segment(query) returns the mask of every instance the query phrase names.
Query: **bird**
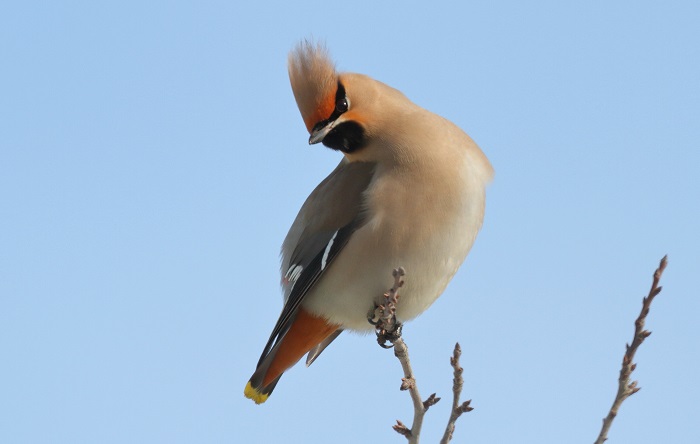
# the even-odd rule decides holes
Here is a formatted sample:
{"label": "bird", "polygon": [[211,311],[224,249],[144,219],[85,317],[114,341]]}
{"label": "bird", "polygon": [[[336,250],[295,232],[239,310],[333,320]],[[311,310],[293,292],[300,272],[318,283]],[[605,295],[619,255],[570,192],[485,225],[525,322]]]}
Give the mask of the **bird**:
{"label": "bird", "polygon": [[367,332],[374,328],[368,321],[368,313],[383,301],[383,295],[393,284],[392,270],[400,266],[408,275],[394,316],[401,322],[413,319],[423,312],[441,295],[469,252],[483,221],[486,188],[494,173],[489,160],[472,139],[455,124],[415,104],[400,91],[363,74],[338,72],[325,44],[302,39],[288,55],[288,72],[294,98],[309,134],[308,144],[321,144],[342,154],[339,164],[307,197],[287,234],[281,249],[281,284],[284,297],[283,308],[259,359],[256,369],[244,388],[244,395],[259,405],[266,401],[284,373],[306,354],[308,367],[342,331]]}

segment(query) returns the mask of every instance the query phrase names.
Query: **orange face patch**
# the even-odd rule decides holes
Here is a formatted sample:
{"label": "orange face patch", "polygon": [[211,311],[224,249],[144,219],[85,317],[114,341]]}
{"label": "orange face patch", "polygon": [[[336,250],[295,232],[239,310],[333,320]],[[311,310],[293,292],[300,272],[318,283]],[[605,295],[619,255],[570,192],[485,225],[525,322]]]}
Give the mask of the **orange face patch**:
{"label": "orange face patch", "polygon": [[315,125],[320,122],[329,118],[335,108],[335,92],[330,92],[325,95],[320,103],[318,103],[313,113],[307,116],[304,120],[307,130],[311,133]]}

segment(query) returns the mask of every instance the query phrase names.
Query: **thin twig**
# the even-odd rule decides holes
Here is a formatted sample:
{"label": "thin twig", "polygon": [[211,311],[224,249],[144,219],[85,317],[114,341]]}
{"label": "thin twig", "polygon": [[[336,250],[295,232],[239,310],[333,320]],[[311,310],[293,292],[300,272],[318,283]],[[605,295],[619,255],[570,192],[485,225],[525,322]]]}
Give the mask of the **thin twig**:
{"label": "thin twig", "polygon": [[472,411],[473,407],[470,406],[471,400],[466,401],[460,404],[459,402],[464,381],[462,375],[463,369],[460,365],[461,348],[458,342],[456,344],[450,362],[454,370],[453,389],[453,395],[452,412],[440,444],[448,444],[452,439],[457,420],[463,413]]}
{"label": "thin twig", "polygon": [[662,287],[658,286],[661,277],[667,265],[667,255],[661,259],[659,266],[654,273],[652,286],[647,297],[643,298],[643,303],[641,311],[635,322],[635,330],[632,343],[626,345],[626,351],[623,357],[619,380],[618,390],[614,401],[607,416],[603,420],[603,425],[595,444],[603,444],[607,439],[607,435],[612,423],[616,416],[623,401],[641,389],[640,388],[637,381],[630,382],[631,373],[635,370],[636,366],[633,362],[636,351],[642,343],[652,332],[644,330],[645,320],[649,312],[652,301],[661,291]]}
{"label": "thin twig", "polygon": [[428,409],[440,400],[434,393],[427,400],[423,401],[418,390],[408,354],[408,349],[401,336],[401,330],[402,324],[396,320],[395,313],[399,295],[398,290],[403,284],[403,278],[406,272],[401,268],[393,270],[394,284],[392,289],[384,295],[384,303],[371,312],[368,318],[375,327],[379,344],[385,348],[391,348],[383,345],[388,341],[393,345],[395,356],[400,360],[404,374],[400,389],[409,391],[414,407],[414,416],[412,425],[410,429],[398,419],[397,424],[393,426],[394,430],[408,439],[409,444],[418,444],[424,416]]}
{"label": "thin twig", "polygon": [[409,444],[415,444],[419,443],[420,435],[423,421],[425,414],[430,406],[434,404],[441,399],[432,394],[425,402],[423,402],[418,389],[411,365],[408,353],[408,349],[402,338],[398,338],[392,342],[394,346],[394,354],[399,360],[403,369],[404,375],[401,387],[402,390],[408,390],[412,400],[414,408],[414,415],[413,422],[410,429],[404,432],[398,430],[398,426],[405,428],[401,422],[397,420],[397,424],[394,429],[408,438]]}

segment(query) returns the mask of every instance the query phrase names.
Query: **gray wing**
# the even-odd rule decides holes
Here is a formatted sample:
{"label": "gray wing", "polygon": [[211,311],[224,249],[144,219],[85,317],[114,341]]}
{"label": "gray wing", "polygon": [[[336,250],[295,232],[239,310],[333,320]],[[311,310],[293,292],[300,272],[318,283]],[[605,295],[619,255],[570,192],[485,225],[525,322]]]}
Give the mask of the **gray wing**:
{"label": "gray wing", "polygon": [[[354,232],[364,224],[363,211],[363,195],[373,176],[375,167],[374,163],[348,162],[343,160],[329,176],[320,183],[307,199],[290,229],[282,249],[282,275],[285,292],[285,305],[265,347],[259,361],[259,365],[288,331],[296,316],[303,300],[306,295],[346,244]],[[309,365],[340,332],[340,330],[325,342],[314,348],[309,355]]]}
{"label": "gray wing", "polygon": [[[347,162],[344,158],[335,169],[317,186],[304,203],[290,229],[283,244],[281,254],[281,274],[284,279],[294,265],[300,265],[305,269],[316,254],[325,248],[332,237],[339,229],[349,224],[358,216],[362,209],[364,193],[374,173],[375,164],[360,162]],[[289,295],[289,289],[285,290],[285,300]]]}

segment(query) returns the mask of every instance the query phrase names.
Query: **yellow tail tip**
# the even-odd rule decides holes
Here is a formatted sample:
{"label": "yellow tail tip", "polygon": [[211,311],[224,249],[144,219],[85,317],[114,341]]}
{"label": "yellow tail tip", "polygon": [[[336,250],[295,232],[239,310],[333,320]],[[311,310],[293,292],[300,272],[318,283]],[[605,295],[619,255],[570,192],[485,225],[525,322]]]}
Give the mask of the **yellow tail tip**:
{"label": "yellow tail tip", "polygon": [[268,398],[270,394],[265,394],[260,391],[252,386],[250,380],[246,385],[244,390],[244,394],[246,398],[253,400],[257,404],[261,404],[265,402]]}

